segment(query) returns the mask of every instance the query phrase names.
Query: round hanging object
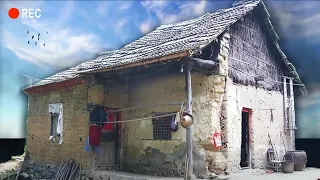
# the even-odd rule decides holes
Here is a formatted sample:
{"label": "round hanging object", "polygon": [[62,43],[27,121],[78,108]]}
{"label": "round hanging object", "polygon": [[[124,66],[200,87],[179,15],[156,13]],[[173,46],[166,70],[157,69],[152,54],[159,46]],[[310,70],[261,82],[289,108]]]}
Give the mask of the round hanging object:
{"label": "round hanging object", "polygon": [[193,123],[193,116],[190,114],[186,112],[184,112],[180,120],[181,125],[183,128],[187,128],[191,126]]}

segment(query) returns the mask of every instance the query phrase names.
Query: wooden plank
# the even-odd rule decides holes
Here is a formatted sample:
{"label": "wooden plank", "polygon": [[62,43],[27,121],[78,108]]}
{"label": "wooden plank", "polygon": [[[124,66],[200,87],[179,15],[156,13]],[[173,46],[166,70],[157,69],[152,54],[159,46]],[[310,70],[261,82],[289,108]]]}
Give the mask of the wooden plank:
{"label": "wooden plank", "polygon": [[173,59],[187,56],[188,54],[189,56],[189,51],[187,50],[182,52],[169,55],[156,58],[148,59],[144,60],[140,62],[128,64],[116,67],[112,67],[99,70],[96,70],[88,72],[84,72],[84,74],[88,73],[105,72],[119,70],[127,68],[139,66],[143,65],[152,64],[152,63],[164,61]]}
{"label": "wooden plank", "polygon": [[284,130],[285,134],[289,135],[288,134],[288,127],[287,124],[288,126],[287,122],[288,124],[287,108],[287,85],[286,81],[287,83],[287,79],[285,76],[283,79],[283,103],[284,119]]}
{"label": "wooden plank", "polygon": [[294,99],[293,84],[293,80],[291,79],[289,79],[290,90],[289,94],[290,110],[289,108],[290,113],[291,125],[290,129],[291,135],[292,140],[291,141],[292,144],[291,145],[292,150],[295,150],[295,127],[296,129],[295,120],[295,114]]}

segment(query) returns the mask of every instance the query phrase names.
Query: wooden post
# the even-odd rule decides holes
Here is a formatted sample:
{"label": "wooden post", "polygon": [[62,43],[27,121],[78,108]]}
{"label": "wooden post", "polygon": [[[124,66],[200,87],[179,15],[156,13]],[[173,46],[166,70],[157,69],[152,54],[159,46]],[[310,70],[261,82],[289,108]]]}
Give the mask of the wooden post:
{"label": "wooden post", "polygon": [[284,130],[285,134],[289,135],[288,131],[289,132],[288,120],[287,107],[287,79],[288,78],[284,77],[283,82],[283,104],[284,108],[283,106],[284,110],[283,108],[284,112]]}
{"label": "wooden post", "polygon": [[[190,127],[186,129],[186,136],[187,148],[188,164],[188,179],[190,179],[192,174],[193,174],[193,153],[192,155],[193,150],[192,133],[192,124]],[[188,64],[186,69],[185,72],[186,81],[187,91],[187,105],[186,109],[188,112],[188,113],[192,115],[192,90],[191,75],[191,71],[192,67]]]}
{"label": "wooden post", "polygon": [[292,149],[295,150],[295,131],[296,127],[295,120],[295,114],[294,99],[293,82],[292,78],[289,79],[290,95],[289,99],[290,105],[290,110],[289,108],[290,113],[291,123],[291,136],[292,140],[291,140],[292,145]]}

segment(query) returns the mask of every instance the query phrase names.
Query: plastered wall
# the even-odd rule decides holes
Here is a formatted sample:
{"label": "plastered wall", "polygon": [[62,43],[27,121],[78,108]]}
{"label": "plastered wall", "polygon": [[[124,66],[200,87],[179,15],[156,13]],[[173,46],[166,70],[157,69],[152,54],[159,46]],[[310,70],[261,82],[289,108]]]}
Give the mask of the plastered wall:
{"label": "plastered wall", "polygon": [[[268,148],[270,148],[268,135],[269,133],[272,141],[275,145],[279,155],[282,158],[285,152],[284,147],[289,148],[290,138],[283,133],[284,126],[283,103],[283,96],[280,92],[274,91],[269,91],[251,86],[245,86],[237,84],[233,84],[231,79],[228,79],[227,106],[228,128],[228,166],[230,170],[237,170],[239,169],[241,149],[241,128],[242,108],[248,108],[253,110],[250,125],[250,135],[251,167],[258,168],[265,168],[267,163],[266,154]],[[274,109],[271,114],[270,109]],[[283,136],[283,140],[281,136],[281,132]]]}

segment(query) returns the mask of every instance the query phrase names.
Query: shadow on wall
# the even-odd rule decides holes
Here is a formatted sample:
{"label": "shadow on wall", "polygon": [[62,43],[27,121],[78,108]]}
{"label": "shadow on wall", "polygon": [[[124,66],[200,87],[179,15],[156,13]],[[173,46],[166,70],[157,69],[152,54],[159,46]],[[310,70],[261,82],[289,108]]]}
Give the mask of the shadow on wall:
{"label": "shadow on wall", "polygon": [[11,159],[12,156],[16,156],[21,155],[25,152],[24,151],[26,143],[26,139],[0,139],[0,163],[3,162],[5,162]]}
{"label": "shadow on wall", "polygon": [[298,150],[304,150],[307,154],[307,167],[313,167],[320,168],[320,148],[319,143],[320,145],[320,139],[296,139],[295,142],[297,151]]}

